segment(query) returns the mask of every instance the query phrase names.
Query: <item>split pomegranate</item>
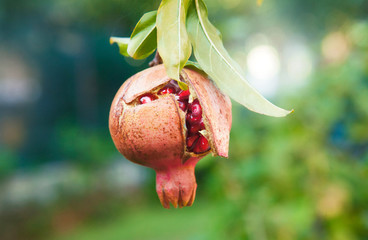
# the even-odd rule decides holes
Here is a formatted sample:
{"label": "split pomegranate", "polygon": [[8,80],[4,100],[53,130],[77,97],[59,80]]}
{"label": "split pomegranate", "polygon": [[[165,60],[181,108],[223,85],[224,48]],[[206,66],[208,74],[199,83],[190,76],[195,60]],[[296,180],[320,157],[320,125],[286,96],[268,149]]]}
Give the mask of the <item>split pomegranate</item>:
{"label": "split pomegranate", "polygon": [[181,75],[182,81],[188,85],[189,89],[185,90],[180,89],[177,82],[167,77],[164,65],[159,65],[147,69],[129,78],[121,87],[115,97],[111,107],[109,123],[110,132],[115,145],[120,152],[130,161],[152,168],[156,171],[156,190],[162,205],[166,208],[170,208],[170,203],[175,207],[191,206],[194,200],[197,186],[194,173],[195,166],[200,159],[211,152],[214,156],[228,157],[229,134],[231,126],[231,103],[229,98],[221,92],[209,79],[190,69],[184,69]]}

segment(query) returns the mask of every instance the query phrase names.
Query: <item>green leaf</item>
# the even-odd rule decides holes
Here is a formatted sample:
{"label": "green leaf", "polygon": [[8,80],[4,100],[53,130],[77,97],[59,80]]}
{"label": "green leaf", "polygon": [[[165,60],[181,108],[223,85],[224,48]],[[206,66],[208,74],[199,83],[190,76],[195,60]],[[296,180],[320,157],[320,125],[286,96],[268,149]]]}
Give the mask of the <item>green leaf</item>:
{"label": "green leaf", "polygon": [[152,11],[143,15],[137,24],[131,36],[127,51],[130,56],[135,59],[142,59],[147,57],[152,54],[155,50],[157,45],[157,38],[156,21],[157,11]]}
{"label": "green leaf", "polygon": [[188,68],[196,71],[200,73],[205,76],[207,76],[207,74],[200,65],[199,63],[194,61],[188,60],[185,65],[185,68]]}
{"label": "green leaf", "polygon": [[252,87],[249,84],[246,80],[241,69],[238,65],[229,55],[224,47],[218,30],[212,25],[208,19],[208,14],[206,6],[202,0],[194,0],[196,3],[191,5],[188,11],[187,28],[190,40],[193,45],[194,53],[197,60],[206,73],[213,79],[219,88],[233,99],[249,109],[255,112],[266,115],[277,117],[281,117],[285,116],[291,112],[278,107],[274,105],[266,99]]}
{"label": "green leaf", "polygon": [[180,89],[184,90],[188,90],[189,89],[187,84],[186,83],[181,81],[177,81],[180,88]]}
{"label": "green leaf", "polygon": [[129,56],[128,52],[127,51],[128,45],[130,40],[131,39],[127,38],[111,37],[110,40],[110,44],[112,44],[117,43],[117,44],[119,48],[120,54],[124,55],[125,56]]}
{"label": "green leaf", "polygon": [[186,13],[191,0],[162,0],[161,4],[158,10],[157,19],[157,30],[158,50],[165,66],[166,71],[169,77],[179,81],[179,76],[181,71],[191,54],[191,46],[186,29]]}

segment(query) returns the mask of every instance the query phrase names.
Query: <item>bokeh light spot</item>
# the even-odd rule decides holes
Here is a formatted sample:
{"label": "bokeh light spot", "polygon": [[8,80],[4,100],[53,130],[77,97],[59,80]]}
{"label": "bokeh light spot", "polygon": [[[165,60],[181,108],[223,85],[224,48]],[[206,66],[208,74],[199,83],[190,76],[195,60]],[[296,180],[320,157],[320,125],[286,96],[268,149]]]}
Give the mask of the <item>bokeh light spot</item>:
{"label": "bokeh light spot", "polygon": [[247,63],[248,69],[251,75],[257,79],[268,79],[274,77],[278,74],[280,69],[280,65],[279,56],[275,48],[269,45],[261,45],[253,48],[249,53],[247,57]]}

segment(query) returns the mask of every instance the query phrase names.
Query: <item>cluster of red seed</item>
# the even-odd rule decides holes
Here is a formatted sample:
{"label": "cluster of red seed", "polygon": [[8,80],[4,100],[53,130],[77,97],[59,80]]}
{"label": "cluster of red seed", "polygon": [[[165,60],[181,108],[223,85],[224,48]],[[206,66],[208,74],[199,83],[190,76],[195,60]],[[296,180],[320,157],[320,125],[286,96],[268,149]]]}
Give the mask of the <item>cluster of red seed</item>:
{"label": "cluster of red seed", "polygon": [[[173,80],[164,87],[158,91],[157,95],[175,94],[179,105],[180,109],[187,113],[186,114],[187,137],[186,142],[188,152],[193,152],[197,154],[203,153],[209,151],[210,147],[208,141],[199,131],[204,130],[205,128],[202,117],[202,109],[197,98],[192,103],[188,104],[190,92],[189,90],[181,90],[178,85],[176,81]],[[143,95],[139,98],[139,103],[144,104],[152,101],[158,98],[153,94],[150,93]]]}

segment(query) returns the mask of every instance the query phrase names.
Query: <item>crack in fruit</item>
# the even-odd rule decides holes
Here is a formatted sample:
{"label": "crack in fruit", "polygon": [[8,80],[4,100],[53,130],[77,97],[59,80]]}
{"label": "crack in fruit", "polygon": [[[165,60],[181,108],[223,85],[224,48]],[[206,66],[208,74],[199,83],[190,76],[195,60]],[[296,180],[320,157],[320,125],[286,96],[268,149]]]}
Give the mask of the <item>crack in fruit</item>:
{"label": "crack in fruit", "polygon": [[180,90],[178,84],[175,80],[171,80],[167,85],[158,90],[157,95],[150,93],[145,94],[139,97],[139,103],[144,104],[156,100],[161,95],[174,94],[179,106],[182,111],[187,111],[186,115],[187,137],[186,141],[187,143],[187,151],[192,152],[199,154],[205,153],[211,149],[207,139],[203,135],[198,132],[206,129],[203,121],[202,112],[202,108],[200,104],[198,99],[194,99],[192,103],[188,103],[190,94],[190,90]]}

